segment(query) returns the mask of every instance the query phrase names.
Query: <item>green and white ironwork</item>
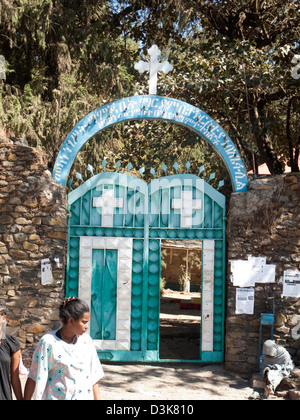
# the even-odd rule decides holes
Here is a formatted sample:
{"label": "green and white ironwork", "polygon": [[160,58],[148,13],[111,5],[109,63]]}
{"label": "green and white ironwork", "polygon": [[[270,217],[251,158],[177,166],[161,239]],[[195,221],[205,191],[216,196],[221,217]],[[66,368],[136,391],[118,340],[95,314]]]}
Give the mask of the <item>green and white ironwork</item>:
{"label": "green and white ironwork", "polygon": [[[228,170],[232,183],[232,187],[235,192],[239,192],[246,191],[248,183],[246,169],[237,149],[227,133],[211,118],[203,111],[187,103],[175,99],[150,95],[125,98],[103,106],[95,110],[78,122],[78,123],[69,134],[63,143],[56,160],[54,168],[53,177],[57,182],[63,185],[67,185],[69,173],[73,163],[80,149],[92,138],[99,132],[109,127],[119,123],[134,120],[162,120],[187,127],[205,140],[211,146],[224,162]],[[102,164],[106,164],[105,160]]]}
{"label": "green and white ironwork", "polygon": [[201,339],[199,357],[194,361],[205,362],[223,362],[224,332],[225,238],[225,197],[200,178],[192,174],[177,174],[155,179],[148,185],[141,179],[119,172],[104,172],[92,177],[69,194],[69,242],[67,270],[67,296],[78,296],[87,301],[91,308],[90,332],[101,358],[119,361],[160,361],[159,348],[160,279],[161,261],[161,241],[166,238],[177,240],[194,239],[202,242],[202,254],[201,317]]}

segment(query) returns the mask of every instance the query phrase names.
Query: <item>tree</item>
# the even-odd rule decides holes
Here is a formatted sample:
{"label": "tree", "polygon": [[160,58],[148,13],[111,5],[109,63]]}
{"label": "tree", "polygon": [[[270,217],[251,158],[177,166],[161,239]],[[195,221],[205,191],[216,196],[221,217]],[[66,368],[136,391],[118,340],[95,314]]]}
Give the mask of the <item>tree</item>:
{"label": "tree", "polygon": [[137,47],[134,42],[125,43],[119,27],[112,28],[113,16],[108,2],[88,0],[81,1],[39,0],[1,0],[0,17],[0,52],[5,56],[8,68],[6,82],[0,86],[0,124],[16,136],[26,136],[31,145],[43,148],[49,153],[51,165],[62,140],[79,119],[96,107],[106,102],[128,94],[131,88],[132,75],[127,66],[131,57],[137,55]]}
{"label": "tree", "polygon": [[[49,153],[49,158],[52,163],[58,148],[67,134],[80,119],[93,109],[107,102],[137,93],[146,92],[147,76],[138,74],[132,66],[146,50],[153,43],[157,43],[175,67],[174,71],[163,78],[159,86],[159,94],[176,97],[201,108],[224,127],[236,143],[249,168],[266,162],[271,173],[282,173],[282,163],[286,158],[295,159],[289,152],[289,146],[297,150],[296,106],[300,102],[290,99],[298,95],[299,81],[291,77],[291,59],[299,50],[298,3],[291,0],[234,0],[230,1],[212,0],[121,0],[117,1],[93,0],[0,0],[0,54],[4,55],[8,64],[7,79],[0,87],[0,124],[17,136],[26,136],[31,145],[41,147]],[[125,163],[132,159],[138,166],[144,164],[149,168],[151,162],[161,162],[167,155],[171,167],[175,159],[184,167],[183,156],[195,156],[195,168],[204,157],[202,143],[192,135],[178,127],[150,124],[140,125],[128,124],[103,133],[92,142],[94,149],[89,146],[83,151],[80,166],[85,156],[100,167],[103,156],[110,150]],[[157,139],[156,145],[149,141],[152,135]],[[210,160],[214,168],[216,160]],[[170,149],[175,153],[166,153]]]}
{"label": "tree", "polygon": [[300,96],[294,96],[289,99],[287,109],[287,113],[286,132],[289,148],[289,152],[291,167],[292,172],[299,172],[300,139],[299,126],[300,102]]}
{"label": "tree", "polygon": [[[246,130],[250,123],[253,129],[257,159],[259,163],[266,162],[271,173],[281,173],[283,168],[279,157],[284,153],[287,157],[287,143],[284,131],[287,103],[290,97],[294,96],[299,86],[299,82],[291,78],[291,58],[299,49],[299,26],[298,22],[299,4],[291,0],[246,0],[225,1],[221,0],[177,0],[160,2],[154,0],[150,1],[129,2],[122,2],[126,11],[126,24],[136,22],[132,32],[132,36],[143,41],[147,39],[169,45],[170,54],[175,57],[176,66],[181,52],[185,57],[181,70],[184,75],[176,93],[183,95],[185,88],[187,98],[192,92],[194,103],[204,104],[215,114],[220,121],[224,121],[234,134],[237,144],[251,166],[251,139]],[[248,93],[248,99],[250,107],[250,122],[246,118],[246,86]],[[278,131],[284,138],[284,146],[278,138]],[[144,19],[141,25],[141,15]]]}

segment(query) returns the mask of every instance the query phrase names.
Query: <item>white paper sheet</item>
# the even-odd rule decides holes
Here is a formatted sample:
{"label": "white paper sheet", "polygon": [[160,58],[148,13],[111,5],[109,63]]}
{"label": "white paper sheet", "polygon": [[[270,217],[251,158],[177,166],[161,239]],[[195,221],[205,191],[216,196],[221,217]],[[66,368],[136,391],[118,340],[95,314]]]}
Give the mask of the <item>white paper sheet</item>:
{"label": "white paper sheet", "polygon": [[234,287],[235,286],[246,287],[254,287],[255,283],[256,275],[256,273],[253,274],[251,270],[251,266],[248,260],[237,260],[235,261],[231,261],[232,278]]}
{"label": "white paper sheet", "polygon": [[52,284],[53,279],[52,274],[52,267],[51,263],[49,259],[44,259],[42,260],[41,261],[41,281],[42,285],[47,285]]}
{"label": "white paper sheet", "polygon": [[6,317],[0,315],[0,341],[3,340],[5,340],[6,336]]}
{"label": "white paper sheet", "polygon": [[262,277],[260,283],[274,283],[275,281],[276,265],[268,264],[266,264],[263,268],[263,272]]}
{"label": "white paper sheet", "polygon": [[254,312],[254,289],[252,288],[237,288],[236,291],[236,314],[253,314]]}
{"label": "white paper sheet", "polygon": [[248,260],[250,265],[250,269],[255,282],[261,282],[262,280],[264,267],[266,264],[266,257],[258,257],[248,256]]}
{"label": "white paper sheet", "polygon": [[300,272],[295,270],[285,270],[284,272],[283,287],[283,291],[282,296],[285,297],[300,297]]}
{"label": "white paper sheet", "polygon": [[275,278],[276,266],[271,264],[270,265],[266,264],[266,257],[255,257],[249,256],[247,260],[239,260],[231,261],[232,279],[233,285],[239,287],[254,287],[256,283],[268,283],[275,282]]}

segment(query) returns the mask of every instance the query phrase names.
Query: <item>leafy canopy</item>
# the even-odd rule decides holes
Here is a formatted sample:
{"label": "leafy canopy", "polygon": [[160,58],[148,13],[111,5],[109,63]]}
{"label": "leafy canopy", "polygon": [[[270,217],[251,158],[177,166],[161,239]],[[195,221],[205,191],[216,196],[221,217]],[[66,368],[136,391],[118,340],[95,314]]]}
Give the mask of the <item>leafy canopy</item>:
{"label": "leafy canopy", "polygon": [[[124,97],[147,92],[148,76],[134,71],[134,62],[146,57],[147,49],[155,42],[174,66],[173,72],[160,76],[158,94],[178,98],[201,108],[222,125],[237,145],[249,169],[266,162],[271,173],[281,173],[286,159],[297,171],[297,155],[300,139],[297,121],[299,114],[299,80],[292,77],[292,59],[299,51],[299,3],[292,0],[163,0],[110,0],[0,0],[0,52],[7,60],[7,79],[0,84],[0,124],[8,133],[17,137],[25,136],[31,144],[48,151],[50,167],[63,140],[76,123],[86,114],[105,103]],[[185,129],[167,123],[144,122],[120,125],[100,133],[82,151],[72,171],[84,172],[88,162],[98,171],[105,156],[111,168],[118,159],[125,168],[129,161],[136,167],[146,166],[145,176],[149,176],[149,168],[166,163],[170,169],[176,160],[184,170],[186,160],[190,160],[194,171],[205,162],[209,170],[219,171],[222,177],[226,172],[219,160],[200,139]]]}

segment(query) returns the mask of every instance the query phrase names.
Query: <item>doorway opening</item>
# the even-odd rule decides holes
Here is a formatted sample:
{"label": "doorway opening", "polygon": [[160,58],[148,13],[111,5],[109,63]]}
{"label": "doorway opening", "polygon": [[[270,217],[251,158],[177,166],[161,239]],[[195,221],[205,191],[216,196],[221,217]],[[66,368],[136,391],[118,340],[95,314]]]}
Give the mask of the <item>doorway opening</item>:
{"label": "doorway opening", "polygon": [[198,360],[200,356],[201,307],[202,260],[202,241],[198,240],[162,240],[161,245],[161,288],[160,311],[160,337],[159,356],[161,360]]}

